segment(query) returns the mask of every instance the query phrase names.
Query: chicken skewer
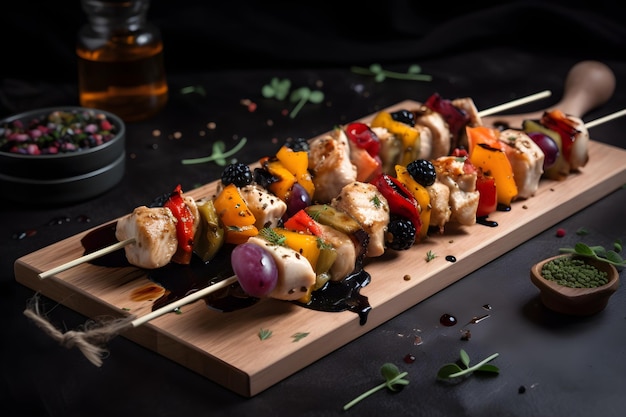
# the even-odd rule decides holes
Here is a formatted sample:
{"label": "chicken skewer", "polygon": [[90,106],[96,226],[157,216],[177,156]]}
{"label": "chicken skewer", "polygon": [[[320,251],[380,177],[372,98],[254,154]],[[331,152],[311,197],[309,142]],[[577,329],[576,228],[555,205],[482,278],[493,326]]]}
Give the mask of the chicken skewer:
{"label": "chicken skewer", "polygon": [[[105,255],[116,251],[129,245],[136,244],[137,240],[131,237],[123,240],[94,252],[90,253],[46,271],[42,272],[38,275],[40,279],[45,279],[54,275],[62,272]],[[541,92],[506,103],[479,112],[480,115],[487,114],[491,114],[525,104],[551,96],[549,89]]]}

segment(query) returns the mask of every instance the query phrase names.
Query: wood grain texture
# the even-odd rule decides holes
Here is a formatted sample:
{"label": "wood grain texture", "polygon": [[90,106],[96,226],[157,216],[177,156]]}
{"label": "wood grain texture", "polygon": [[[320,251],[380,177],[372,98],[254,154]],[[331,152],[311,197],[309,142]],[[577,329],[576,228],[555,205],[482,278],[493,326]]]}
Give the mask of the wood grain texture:
{"label": "wood grain texture", "polygon": [[[407,251],[386,254],[379,258],[369,259],[364,268],[372,275],[372,282],[360,292],[368,297],[372,308],[365,325],[360,325],[358,316],[352,312],[328,313],[305,309],[289,302],[267,299],[247,308],[229,313],[222,313],[208,309],[202,301],[183,307],[182,314],[167,314],[121,335],[188,368],[243,396],[251,397],[369,331],[453,283],[539,233],[617,189],[626,183],[626,150],[591,140],[589,162],[580,172],[571,174],[564,182],[542,180],[537,194],[530,199],[514,202],[510,212],[495,212],[490,218],[500,225],[494,228],[477,225],[461,227],[448,226],[443,234],[434,234]],[[17,259],[14,265],[16,281],[90,318],[123,316],[129,314],[139,317],[151,311],[153,301],[131,301],[130,293],[149,283],[146,272],[134,267],[114,268],[83,264],[43,280],[39,279],[37,274],[81,256],[84,251],[81,240],[89,230]],[[217,186],[215,182],[185,193],[197,199],[214,194]],[[406,100],[387,109],[412,108],[420,103]],[[260,340],[258,334],[261,328],[273,330],[272,338]],[[294,343],[292,335],[299,332],[309,332],[308,336]],[[434,260],[426,263],[425,256],[429,250],[438,255]],[[445,260],[445,255],[454,255],[458,260],[453,264]]]}

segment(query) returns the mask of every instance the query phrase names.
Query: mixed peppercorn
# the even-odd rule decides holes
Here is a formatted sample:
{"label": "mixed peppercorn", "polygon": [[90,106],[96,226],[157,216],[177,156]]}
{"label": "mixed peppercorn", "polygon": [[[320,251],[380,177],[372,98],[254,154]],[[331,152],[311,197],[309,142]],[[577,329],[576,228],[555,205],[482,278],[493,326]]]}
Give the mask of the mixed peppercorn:
{"label": "mixed peppercorn", "polygon": [[55,111],[27,120],[18,119],[0,126],[0,151],[26,155],[51,155],[78,151],[92,148],[103,144],[113,139],[118,134],[118,128],[102,112],[84,109],[83,110]]}

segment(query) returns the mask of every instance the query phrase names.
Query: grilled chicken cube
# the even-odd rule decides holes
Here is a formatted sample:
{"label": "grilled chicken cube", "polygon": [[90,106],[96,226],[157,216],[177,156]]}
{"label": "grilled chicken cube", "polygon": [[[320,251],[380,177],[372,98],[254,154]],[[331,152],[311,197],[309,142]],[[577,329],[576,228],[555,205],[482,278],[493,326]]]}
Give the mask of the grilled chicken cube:
{"label": "grilled chicken cube", "polygon": [[430,226],[438,228],[440,233],[443,233],[445,224],[449,221],[452,213],[450,206],[450,190],[448,186],[439,181],[435,181],[432,185],[426,187],[429,193],[430,199],[431,213],[429,225]]}
{"label": "grilled chicken cube", "polygon": [[[347,213],[356,220],[369,235],[369,239],[366,256],[371,257],[376,257],[384,254],[385,248],[385,230],[390,219],[389,208],[387,201],[384,196],[380,193],[375,185],[356,181],[343,187],[340,193],[332,200],[330,205]],[[379,202],[377,205],[375,201]]]}
{"label": "grilled chicken cube", "polygon": [[251,184],[240,188],[241,194],[249,209],[256,219],[255,226],[259,230],[265,227],[276,227],[287,210],[287,204],[282,200],[262,187],[256,184]]}
{"label": "grilled chicken cube", "polygon": [[448,126],[443,117],[438,113],[428,109],[421,113],[416,114],[416,125],[422,125],[427,127],[431,131],[432,137],[431,141],[432,145],[430,157],[425,158],[434,159],[443,156],[449,155],[451,150],[451,134]]}
{"label": "grilled chicken cube", "polygon": [[168,264],[176,251],[178,245],[176,227],[177,220],[168,208],[160,207],[149,208],[145,206],[139,206],[130,214],[117,221],[115,236],[120,241],[134,238],[136,242],[126,245],[124,248],[127,260],[133,265],[143,268],[150,269],[158,268]]}
{"label": "grilled chicken cube", "polygon": [[277,299],[291,301],[300,299],[307,294],[316,281],[316,274],[313,268],[307,259],[296,251],[288,247],[272,243],[261,237],[255,236],[249,238],[247,242],[260,246],[269,252],[275,260],[278,272],[278,281],[275,288],[270,292],[269,297]]}
{"label": "grilled chicken cube", "polygon": [[315,139],[310,143],[309,158],[309,168],[312,173],[312,178],[315,186],[314,201],[324,203],[330,202],[332,198],[339,194],[343,186],[356,180],[357,174],[357,170],[350,160],[350,149],[347,137],[342,129],[337,128],[331,133]]}
{"label": "grilled chicken cube", "polygon": [[472,225],[476,223],[476,212],[479,200],[479,193],[476,189],[476,182],[477,176],[476,172],[469,173],[464,169],[465,159],[452,156],[443,156],[432,161],[437,173],[437,180],[441,182],[449,188],[450,192],[449,203],[451,211],[450,221],[455,221],[462,225]]}
{"label": "grilled chicken cube", "polygon": [[381,127],[371,127],[372,131],[379,137],[380,147],[379,155],[382,162],[382,171],[390,175],[395,173],[395,165],[399,163],[403,148],[401,140],[385,128]]}
{"label": "grilled chicken cube", "polygon": [[357,266],[357,249],[353,240],[350,236],[345,233],[340,231],[328,225],[317,223],[322,233],[320,237],[327,243],[331,245],[337,252],[337,257],[335,261],[332,265],[329,271],[331,281],[341,281],[349,275],[354,272]]}
{"label": "grilled chicken cube", "polygon": [[[463,98],[458,98],[451,100],[452,105],[464,111],[469,117],[469,121],[468,126],[472,127],[481,126],[483,125],[481,118],[472,98],[468,97]],[[466,133],[466,129],[462,128],[459,132],[457,138],[453,138],[451,149],[452,150],[457,147],[468,148],[468,141]]]}
{"label": "grilled chicken cube", "polygon": [[512,129],[506,129],[500,133],[499,140],[507,145],[504,149],[512,168],[517,189],[517,194],[516,199],[526,199],[533,196],[539,187],[539,182],[543,173],[543,166],[545,155],[539,146],[523,131]]}

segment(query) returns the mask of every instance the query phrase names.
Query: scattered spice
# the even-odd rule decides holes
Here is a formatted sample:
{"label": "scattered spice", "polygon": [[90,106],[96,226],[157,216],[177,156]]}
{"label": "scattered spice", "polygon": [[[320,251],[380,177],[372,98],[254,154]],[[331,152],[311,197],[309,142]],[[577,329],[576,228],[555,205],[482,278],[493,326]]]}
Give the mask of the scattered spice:
{"label": "scattered spice", "polygon": [[558,228],[556,232],[556,237],[558,237],[560,238],[565,236],[566,234],[566,230],[562,228]]}

